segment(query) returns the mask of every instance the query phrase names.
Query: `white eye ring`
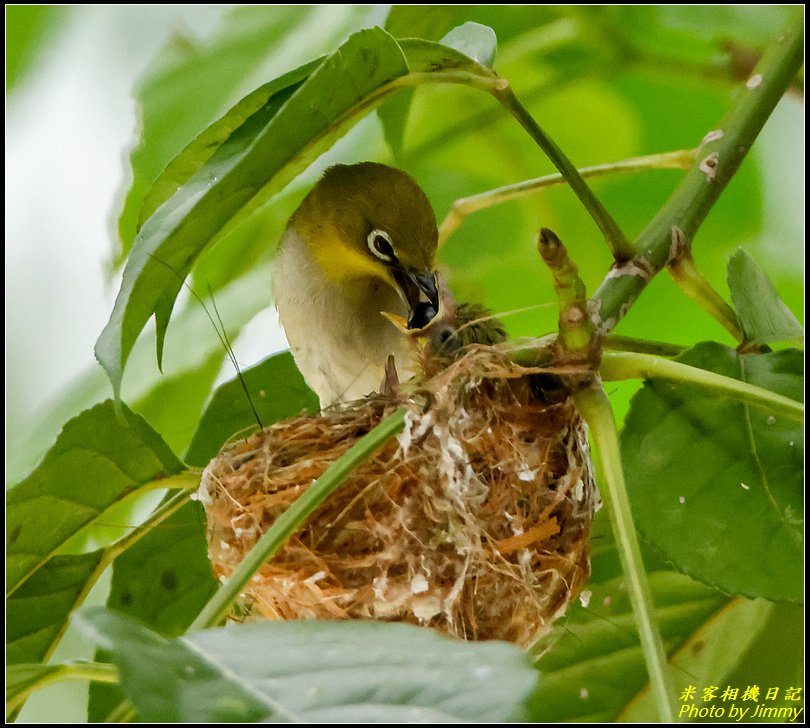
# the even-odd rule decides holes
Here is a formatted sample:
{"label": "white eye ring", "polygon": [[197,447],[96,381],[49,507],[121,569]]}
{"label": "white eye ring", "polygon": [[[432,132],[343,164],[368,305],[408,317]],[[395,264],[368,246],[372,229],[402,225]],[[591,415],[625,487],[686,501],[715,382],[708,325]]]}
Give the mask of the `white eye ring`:
{"label": "white eye ring", "polygon": [[368,249],[378,258],[386,262],[393,262],[396,258],[392,242],[390,236],[384,230],[374,229],[369,234],[367,238]]}

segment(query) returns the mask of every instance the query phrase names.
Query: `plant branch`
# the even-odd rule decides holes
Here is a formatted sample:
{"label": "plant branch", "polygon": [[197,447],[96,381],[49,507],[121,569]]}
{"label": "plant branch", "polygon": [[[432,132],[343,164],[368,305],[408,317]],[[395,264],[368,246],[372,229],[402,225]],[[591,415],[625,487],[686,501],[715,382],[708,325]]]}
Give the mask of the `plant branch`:
{"label": "plant branch", "polygon": [[404,429],[406,408],[399,408],[383,420],[349,449],[290,506],[282,513],[245,557],[223,585],[206,605],[188,629],[195,630],[215,626],[226,616],[231,605],[256,571],[279,551],[293,534],[302,526],[304,522],[349,476],[353,470],[370,457],[396,434]]}
{"label": "plant branch", "polygon": [[559,340],[564,350],[576,359],[586,359],[593,339],[593,328],[588,315],[585,285],[579,276],[578,267],[570,257],[565,246],[555,233],[547,228],[541,228],[538,239],[537,247],[544,261],[552,273],[559,306],[558,326],[559,330]]}
{"label": "plant branch", "polygon": [[673,226],[672,233],[672,245],[673,255],[667,266],[668,271],[675,282],[684,293],[691,298],[721,324],[737,341],[742,342],[744,338],[737,316],[733,309],[720,295],[696,268],[690,247],[679,228]]}
{"label": "plant branch", "polygon": [[600,385],[582,388],[574,394],[574,400],[580,414],[588,425],[594,446],[593,454],[601,496],[607,508],[639,634],[653,693],[661,722],[674,722],[673,699],[675,694],[659,629],[656,620],[652,596],[634,524],[622,468],[615,420],[608,398]]}
{"label": "plant branch", "polygon": [[602,345],[604,349],[616,351],[634,352],[650,354],[666,357],[672,357],[681,354],[688,347],[663,342],[651,341],[644,339],[640,339],[612,334],[609,334],[602,339]]}
{"label": "plant branch", "polygon": [[[471,213],[529,195],[546,188],[566,183],[566,178],[560,173],[556,173],[500,187],[457,200],[452,204],[451,209],[439,227],[439,246],[447,240]],[[694,160],[696,150],[678,150],[676,151],[654,154],[580,168],[578,172],[583,179],[598,177],[621,173],[632,173],[650,169],[689,169]]]}
{"label": "plant branch", "polygon": [[594,324],[600,332],[606,333],[614,328],[653,277],[671,260],[673,229],[680,229],[687,241],[691,241],[710,210],[733,176],[776,105],[792,81],[803,61],[803,21],[797,14],[764,55],[747,82],[740,88],[735,102],[717,128],[705,136],[694,164],[668,201],[639,236],[635,244],[637,255],[631,265],[614,267],[592,298]]}
{"label": "plant branch", "polygon": [[803,404],[794,400],[739,380],[678,362],[646,354],[621,352],[604,352],[599,372],[605,380],[611,381],[629,379],[661,379],[700,386],[737,399],[749,405],[766,409],[799,422],[804,421],[804,409]]}
{"label": "plant branch", "polygon": [[557,168],[601,230],[616,261],[621,262],[631,259],[635,253],[634,248],[612,217],[597,198],[574,166],[564,153],[539,125],[515,94],[508,82],[490,87],[490,92],[524,128]]}
{"label": "plant branch", "polygon": [[[18,710],[32,693],[51,684],[67,680],[87,680],[97,682],[115,684],[119,682],[118,669],[110,663],[90,662],[72,662],[57,665],[45,666],[40,663],[11,665],[7,667],[7,683],[6,714],[7,718]],[[18,688],[13,685],[19,681],[22,686]],[[26,679],[32,673],[34,678]]]}

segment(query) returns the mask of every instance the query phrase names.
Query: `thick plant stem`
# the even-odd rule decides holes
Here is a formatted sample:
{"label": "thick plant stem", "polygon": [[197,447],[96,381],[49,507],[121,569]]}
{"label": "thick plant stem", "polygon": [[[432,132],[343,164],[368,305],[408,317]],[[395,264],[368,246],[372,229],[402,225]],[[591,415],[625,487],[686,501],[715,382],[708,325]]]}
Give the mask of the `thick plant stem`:
{"label": "thick plant stem", "polygon": [[596,327],[603,334],[613,329],[655,274],[674,258],[673,233],[677,231],[690,243],[712,207],[733,176],[776,105],[792,81],[803,61],[803,22],[799,12],[763,56],[746,83],[739,89],[736,101],[718,126],[706,134],[694,164],[668,201],[636,240],[635,247],[638,252],[633,264],[613,270],[594,294],[592,316]]}
{"label": "thick plant stem", "polygon": [[651,591],[647,577],[634,524],[620,459],[618,437],[614,416],[608,399],[600,385],[582,388],[574,396],[574,401],[580,414],[588,425],[594,446],[594,460],[600,492],[608,512],[637,626],[650,680],[651,688],[661,722],[674,722],[673,700],[675,695],[665,651],[656,619]]}
{"label": "thick plant stem", "polygon": [[[566,183],[566,179],[560,172],[508,185],[456,200],[445,218],[439,227],[439,246],[444,243],[471,213],[526,196],[547,188]],[[694,161],[695,150],[677,150],[677,151],[654,154],[580,168],[578,172],[585,179],[623,173],[632,173],[650,169],[660,169],[687,170]]]}
{"label": "thick plant stem", "polygon": [[804,421],[804,408],[802,403],[736,379],[678,362],[647,354],[624,352],[604,352],[599,372],[605,380],[612,381],[628,379],[663,379],[680,383],[697,385],[737,399],[746,404],[762,408],[800,422]]}
{"label": "thick plant stem", "polygon": [[635,253],[634,248],[612,217],[597,198],[574,166],[564,153],[539,125],[513,92],[508,83],[492,86],[490,91],[496,98],[524,128],[557,168],[601,230],[616,261],[623,262],[632,258]]}
{"label": "thick plant stem", "polygon": [[343,455],[279,517],[245,557],[221,588],[206,605],[189,628],[190,631],[214,626],[224,619],[234,601],[253,575],[266,561],[274,556],[312,513],[349,477],[353,470],[370,457],[396,434],[404,429],[406,408],[399,408],[380,422],[376,427],[358,441]]}

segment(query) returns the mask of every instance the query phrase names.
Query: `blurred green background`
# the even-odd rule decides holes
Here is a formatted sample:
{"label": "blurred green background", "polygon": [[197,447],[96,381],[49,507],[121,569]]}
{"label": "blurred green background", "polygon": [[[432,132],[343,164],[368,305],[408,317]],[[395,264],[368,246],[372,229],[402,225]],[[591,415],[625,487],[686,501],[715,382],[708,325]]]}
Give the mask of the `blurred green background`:
{"label": "blurred green background", "polygon": [[[122,253],[131,241],[140,197],[165,164],[210,122],[255,86],[334,48],[354,29],[386,22],[388,6],[73,6],[12,6],[7,8],[6,283],[7,483],[14,484],[34,466],[68,418],[112,392],[92,353],[93,343],[107,320],[118,285]],[[644,154],[694,147],[718,122],[756,53],[777,33],[788,11],[780,6],[620,7],[498,6],[400,7],[389,22],[393,33],[438,38],[457,24],[471,19],[494,27],[500,42],[495,66],[575,164],[583,166]],[[370,159],[402,165],[423,185],[441,220],[454,199],[554,170],[526,134],[488,96],[455,86],[417,89],[399,156],[389,150],[376,114],[365,119],[297,181],[203,256],[193,279],[199,291],[211,284],[227,325],[241,332],[235,347],[244,368],[285,346],[269,303],[269,269],[274,245],[287,217],[314,178],[330,163]],[[513,335],[544,333],[555,329],[556,313],[549,277],[533,247],[539,226],[552,227],[568,245],[590,291],[596,289],[611,261],[593,223],[567,188],[558,188],[472,216],[444,247],[440,259],[457,297],[482,301],[501,314],[541,303],[535,310],[505,317]],[[724,296],[728,254],[741,245],[764,267],[795,314],[803,318],[804,116],[799,94],[785,96],[745,163],[696,237],[694,253],[699,268]],[[186,295],[168,332],[165,375],[158,373],[149,334],[140,342],[125,375],[124,398],[182,453],[213,384],[232,376],[210,323]],[[661,274],[619,327],[618,333],[688,344],[709,338],[732,344],[726,333]],[[595,181],[593,188],[629,236],[636,235],[677,184],[679,172],[653,171]],[[58,686],[31,699],[22,720],[82,720],[82,687]],[[620,416],[635,383],[610,388]],[[61,646],[56,658],[87,650],[72,636]]]}

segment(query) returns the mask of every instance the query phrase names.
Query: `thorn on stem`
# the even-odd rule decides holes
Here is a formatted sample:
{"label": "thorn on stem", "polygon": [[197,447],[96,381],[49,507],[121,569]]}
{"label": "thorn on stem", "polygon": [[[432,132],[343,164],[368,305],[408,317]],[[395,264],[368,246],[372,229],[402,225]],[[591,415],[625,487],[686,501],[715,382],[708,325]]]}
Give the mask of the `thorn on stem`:
{"label": "thorn on stem", "polygon": [[714,152],[702,160],[699,167],[700,169],[706,176],[709,181],[714,181],[719,163],[719,153]]}

